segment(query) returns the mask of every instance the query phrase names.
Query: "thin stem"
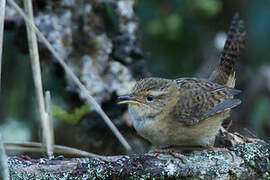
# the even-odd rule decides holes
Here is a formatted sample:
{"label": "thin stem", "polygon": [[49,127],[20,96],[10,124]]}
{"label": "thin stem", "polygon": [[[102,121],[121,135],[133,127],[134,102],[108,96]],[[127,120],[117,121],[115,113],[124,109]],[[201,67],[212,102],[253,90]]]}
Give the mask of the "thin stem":
{"label": "thin stem", "polygon": [[[41,124],[42,130],[42,134],[43,142],[45,143],[46,151],[49,157],[51,155],[49,152],[49,144],[50,134],[49,125],[47,119],[47,114],[45,110],[45,105],[43,92],[42,83],[41,72],[39,58],[38,47],[37,40],[35,32],[32,27],[28,23],[27,26],[27,32],[28,42],[31,60],[31,64],[33,73],[33,76],[36,93],[40,115]],[[24,4],[25,10],[28,15],[28,17],[29,21],[33,23],[34,19],[33,13],[32,2],[31,0],[24,0]]]}
{"label": "thin stem", "polygon": [[[41,143],[33,142],[3,142],[5,148],[7,152],[13,151],[17,151],[34,152],[43,152]],[[91,153],[74,148],[72,148],[60,145],[53,145],[53,152],[59,154],[64,154],[77,156],[86,157],[92,157],[104,158],[104,156],[96,155],[98,154]]]}
{"label": "thin stem", "polygon": [[89,93],[86,87],[82,84],[78,78],[68,66],[64,61],[63,59],[56,51],[45,37],[39,30],[35,25],[35,24],[30,21],[25,14],[21,9],[14,1],[15,0],[9,0],[10,3],[23,18],[24,18],[25,22],[31,26],[39,37],[44,43],[50,51],[55,57],[56,59],[63,68],[68,76],[72,77],[71,78],[79,88],[86,97],[87,98],[87,102],[93,106],[94,108],[100,115],[104,120],[105,122],[109,127],[127,151],[131,151],[131,147],[116,127],[102,109],[92,96]]}
{"label": "thin stem", "polygon": [[1,74],[2,69],[1,71],[2,67],[2,57],[3,45],[4,29],[4,24],[5,14],[5,10],[6,0],[0,0],[0,90],[1,88],[1,76],[2,72]]}
{"label": "thin stem", "polygon": [[3,145],[1,133],[0,136],[0,179],[4,180],[8,180],[10,179],[8,166],[8,162],[4,147]]}
{"label": "thin stem", "polygon": [[51,98],[50,91],[46,91],[45,94],[46,105],[47,119],[45,120],[49,121],[47,123],[49,126],[49,131],[50,131],[48,135],[49,135],[48,139],[47,150],[48,155],[50,159],[53,158],[53,152],[54,136],[54,127],[51,111]]}

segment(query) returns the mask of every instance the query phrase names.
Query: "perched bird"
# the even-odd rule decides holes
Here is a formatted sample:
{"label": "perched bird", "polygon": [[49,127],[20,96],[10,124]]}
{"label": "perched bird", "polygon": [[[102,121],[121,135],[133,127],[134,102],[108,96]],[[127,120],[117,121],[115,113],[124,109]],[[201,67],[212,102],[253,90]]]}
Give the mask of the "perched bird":
{"label": "perched bird", "polygon": [[235,79],[234,63],[239,58],[241,49],[244,47],[246,33],[244,31],[243,22],[239,20],[239,16],[235,15],[232,22],[223,51],[220,57],[220,62],[218,66],[212,74],[209,79],[191,78],[181,78],[173,80],[160,78],[146,78],[138,81],[129,94],[119,96],[120,104],[127,103],[130,116],[136,130],[140,135],[148,140],[158,148],[166,148],[172,146],[195,147],[193,146],[208,147],[213,147],[216,135],[221,127],[222,121],[230,116],[230,109],[237,106],[242,102],[238,99],[234,99],[234,96],[240,93],[240,90],[234,89]]}

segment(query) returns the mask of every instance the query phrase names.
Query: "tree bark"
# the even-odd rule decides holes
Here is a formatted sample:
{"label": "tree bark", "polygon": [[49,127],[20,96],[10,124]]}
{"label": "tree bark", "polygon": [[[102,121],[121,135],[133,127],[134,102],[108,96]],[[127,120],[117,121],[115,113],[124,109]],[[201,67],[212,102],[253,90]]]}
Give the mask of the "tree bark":
{"label": "tree bark", "polygon": [[[260,140],[243,142],[238,141],[238,144],[227,148],[211,149],[181,153],[151,153],[128,155],[114,156],[110,156],[102,158],[83,158],[59,159],[49,160],[45,158],[37,159],[32,159],[27,156],[19,156],[10,157],[8,161],[10,173],[12,179],[266,179],[270,177],[270,145]],[[244,138],[238,135],[238,138],[243,140]]]}

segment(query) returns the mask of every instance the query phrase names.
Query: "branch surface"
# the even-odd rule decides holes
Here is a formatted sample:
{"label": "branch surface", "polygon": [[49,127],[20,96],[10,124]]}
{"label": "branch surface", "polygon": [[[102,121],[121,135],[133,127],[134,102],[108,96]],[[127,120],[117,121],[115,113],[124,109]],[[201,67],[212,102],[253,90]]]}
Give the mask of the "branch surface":
{"label": "branch surface", "polygon": [[181,154],[178,156],[167,154],[158,154],[152,153],[117,156],[113,156],[102,158],[83,158],[61,159],[48,160],[43,158],[39,159],[32,159],[28,156],[12,157],[9,158],[9,166],[10,174],[12,179],[98,179],[166,179],[170,178],[207,179],[252,179],[256,178],[265,179],[270,177],[270,144],[260,141],[252,143],[240,143],[232,147],[229,147],[227,152],[220,149],[212,150],[195,151]]}

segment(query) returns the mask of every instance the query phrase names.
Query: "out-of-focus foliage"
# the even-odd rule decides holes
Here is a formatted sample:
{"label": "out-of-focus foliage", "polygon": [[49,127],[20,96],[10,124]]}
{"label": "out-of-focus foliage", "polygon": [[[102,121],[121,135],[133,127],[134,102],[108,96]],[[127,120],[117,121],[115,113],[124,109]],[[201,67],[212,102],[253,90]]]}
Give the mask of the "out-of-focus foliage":
{"label": "out-of-focus foliage", "polygon": [[[201,57],[196,53],[200,53],[200,48],[210,36],[217,27],[209,26],[207,23],[215,18],[221,12],[223,3],[218,0],[207,0],[203,1],[197,0],[161,1],[153,1],[138,1],[137,9],[137,13],[141,21],[141,28],[144,32],[143,37],[143,45],[146,51],[152,52],[150,58],[147,58],[147,63],[151,71],[155,74],[159,76],[171,77],[187,75],[192,75],[198,68],[201,62]],[[211,37],[215,37],[213,33]]]}
{"label": "out-of-focus foliage", "polygon": [[52,113],[53,117],[58,118],[67,122],[74,125],[75,124],[85,115],[89,112],[90,108],[91,107],[87,104],[85,104],[81,106],[74,109],[73,112],[69,113],[60,107],[56,105],[55,104],[52,108]]}
{"label": "out-of-focus foliage", "polygon": [[257,136],[264,138],[269,139],[270,135],[269,130],[270,126],[269,113],[270,101],[270,97],[265,97],[267,98],[259,98],[256,103],[255,105],[251,119],[252,119],[252,123],[254,127],[256,132],[257,132]]}

